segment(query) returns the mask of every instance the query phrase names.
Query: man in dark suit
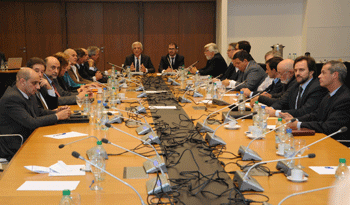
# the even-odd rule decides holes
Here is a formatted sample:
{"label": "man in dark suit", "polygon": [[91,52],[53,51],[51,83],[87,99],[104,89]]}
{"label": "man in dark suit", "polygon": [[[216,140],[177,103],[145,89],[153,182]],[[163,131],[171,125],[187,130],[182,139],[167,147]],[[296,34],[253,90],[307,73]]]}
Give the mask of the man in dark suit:
{"label": "man in dark suit", "polygon": [[271,107],[267,107],[266,110],[270,116],[279,116],[279,112],[287,112],[293,116],[298,117],[310,113],[315,110],[322,99],[327,93],[327,89],[320,86],[318,79],[314,77],[316,69],[316,64],[314,59],[310,57],[304,56],[299,56],[294,62],[293,68],[294,66],[295,77],[298,84],[292,87],[288,95],[283,95],[281,99],[274,103]]}
{"label": "man in dark suit", "polygon": [[[270,95],[272,94],[281,92],[283,88],[283,86],[280,79],[276,77],[278,76],[277,70],[277,66],[283,59],[280,57],[274,57],[266,61],[266,72],[268,75],[268,77],[274,79],[272,83],[262,92],[265,93],[269,93]],[[259,93],[256,91],[254,92],[249,90],[249,88],[242,88],[241,91],[243,91],[245,96],[247,97],[251,97]]]}
{"label": "man in dark suit", "polygon": [[218,78],[222,81],[227,79],[232,80],[237,80],[238,78],[239,72],[238,68],[236,68],[233,64],[232,59],[235,53],[239,51],[236,48],[237,43],[230,43],[228,47],[227,54],[229,58],[231,61],[224,74],[221,78]]}
{"label": "man in dark suit", "polygon": [[201,69],[197,70],[197,68],[193,66],[190,70],[191,73],[194,74],[198,71],[200,75],[210,75],[213,77],[220,76],[218,75],[223,74],[226,72],[227,66],[226,62],[222,56],[219,52],[217,45],[214,43],[210,43],[204,46],[204,55],[205,55],[207,59],[207,63],[205,67]]}
{"label": "man in dark suit", "polygon": [[81,89],[83,90],[79,93],[74,93],[67,91],[64,90],[59,84],[57,80],[58,72],[58,68],[60,67],[60,63],[57,58],[53,57],[54,56],[50,56],[46,58],[45,57],[46,68],[44,76],[48,81],[53,88],[54,88],[55,92],[58,97],[58,104],[61,105],[72,105],[76,104],[76,96],[77,94],[80,98],[84,98],[85,94],[89,94],[87,90],[85,89]]}
{"label": "man in dark suit", "polygon": [[124,66],[130,66],[130,70],[133,72],[153,73],[155,72],[155,69],[153,65],[149,56],[142,54],[143,48],[142,43],[140,42],[134,42],[132,45],[132,52],[134,53],[126,57],[125,61]]}
{"label": "man in dark suit", "polygon": [[290,90],[289,88],[290,88],[297,84],[296,79],[295,81],[295,76],[293,68],[294,61],[290,59],[286,59],[277,64],[277,69],[278,77],[280,78],[282,85],[282,91],[278,93],[272,93],[274,94],[267,93],[263,93],[259,96],[252,99],[251,102],[251,106],[253,106],[254,102],[257,101],[268,106],[270,106],[275,102],[279,100],[282,96],[283,95],[287,95]]}
{"label": "man in dark suit", "polygon": [[[249,53],[243,50],[234,54],[233,58],[234,66],[238,68],[242,74],[238,77],[237,81],[231,80],[226,80],[222,81],[222,84],[230,88],[236,88],[233,90],[240,90],[243,88],[247,88],[252,91],[256,91],[259,86],[264,80],[266,78],[266,74],[264,70],[254,61]],[[238,86],[237,85],[243,82],[245,81],[246,82]]]}
{"label": "man in dark suit", "polygon": [[2,63],[6,62],[5,54],[1,52],[0,53],[0,62],[4,62]]}
{"label": "man in dark suit", "polygon": [[[328,89],[329,93],[323,98],[317,109],[310,113],[296,118],[298,120],[287,125],[292,128],[306,128],[314,130],[319,133],[323,133],[327,135],[337,131],[342,127],[350,125],[350,90],[344,84],[347,74],[347,68],[342,62],[336,61],[328,61],[322,68],[321,73],[318,78],[321,86]],[[350,146],[350,131],[348,130],[347,132],[339,134],[333,136],[334,139],[338,140],[346,146]],[[287,121],[293,118],[293,115],[286,113],[279,113]]]}
{"label": "man in dark suit", "polygon": [[174,72],[174,70],[178,70],[179,66],[184,66],[184,58],[183,56],[178,54],[178,47],[176,43],[170,43],[168,47],[168,53],[166,56],[162,56],[160,62],[158,71],[161,73],[164,72]]}
{"label": "man in dark suit", "polygon": [[51,85],[49,83],[43,76],[45,69],[46,66],[44,60],[41,60],[43,59],[36,57],[32,57],[27,63],[27,67],[32,68],[35,72],[39,74],[40,80],[40,89],[35,95],[37,99],[39,107],[46,109],[50,109],[52,110],[57,108],[58,106],[58,97],[55,93],[55,91]]}
{"label": "man in dark suit", "polygon": [[[0,134],[21,134],[25,141],[36,128],[43,126],[55,124],[59,120],[67,119],[69,117],[71,112],[69,108],[59,109],[56,111],[46,110],[38,107],[36,98],[34,96],[38,89],[40,89],[40,77],[32,68],[23,68],[18,71],[16,78],[16,83],[13,87],[8,87],[0,101]],[[14,153],[18,150],[21,142],[18,138],[12,137],[7,138],[0,138],[0,144],[7,147],[11,151]],[[8,158],[12,156],[4,156]]]}

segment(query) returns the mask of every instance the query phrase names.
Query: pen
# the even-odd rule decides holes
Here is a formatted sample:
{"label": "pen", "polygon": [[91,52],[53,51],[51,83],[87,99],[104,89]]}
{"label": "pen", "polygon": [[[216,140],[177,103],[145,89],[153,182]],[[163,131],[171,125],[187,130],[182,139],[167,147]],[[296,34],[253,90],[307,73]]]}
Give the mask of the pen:
{"label": "pen", "polygon": [[89,187],[90,189],[93,184],[94,184],[94,180],[92,180],[92,182],[90,186]]}
{"label": "pen", "polygon": [[335,169],[332,167],[327,166],[324,168],[329,169]]}
{"label": "pen", "polygon": [[51,135],[55,137],[56,136],[65,135],[67,133],[62,133],[58,134]]}

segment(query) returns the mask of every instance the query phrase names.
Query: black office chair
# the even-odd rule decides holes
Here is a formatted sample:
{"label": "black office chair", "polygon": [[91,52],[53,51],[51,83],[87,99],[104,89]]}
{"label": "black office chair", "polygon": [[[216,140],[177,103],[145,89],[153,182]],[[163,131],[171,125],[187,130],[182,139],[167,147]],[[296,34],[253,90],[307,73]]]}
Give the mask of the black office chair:
{"label": "black office chair", "polygon": [[[24,140],[23,136],[19,134],[4,134],[0,135],[0,163],[8,163],[22,145]],[[19,145],[18,149],[14,150],[9,148],[8,144],[13,144],[11,143],[19,144]],[[19,138],[21,139],[20,144],[19,142]]]}

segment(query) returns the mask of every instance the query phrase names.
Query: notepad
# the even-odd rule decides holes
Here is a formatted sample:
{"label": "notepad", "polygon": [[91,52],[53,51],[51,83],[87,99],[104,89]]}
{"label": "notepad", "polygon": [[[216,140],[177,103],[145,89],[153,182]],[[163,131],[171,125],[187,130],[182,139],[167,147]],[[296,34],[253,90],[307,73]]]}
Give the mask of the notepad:
{"label": "notepad", "polygon": [[61,191],[67,189],[71,190],[75,190],[78,185],[80,181],[26,181],[16,190],[19,191]]}
{"label": "notepad", "polygon": [[60,139],[71,138],[76,137],[87,136],[88,134],[81,133],[72,131],[72,132],[63,133],[55,134],[48,135],[44,135],[44,137],[47,137],[56,139]]}

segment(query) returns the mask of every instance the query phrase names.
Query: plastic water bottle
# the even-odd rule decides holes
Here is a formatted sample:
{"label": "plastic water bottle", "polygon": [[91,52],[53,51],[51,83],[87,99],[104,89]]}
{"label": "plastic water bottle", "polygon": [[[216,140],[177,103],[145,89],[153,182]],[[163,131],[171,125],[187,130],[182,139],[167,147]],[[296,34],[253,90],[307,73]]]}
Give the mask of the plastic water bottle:
{"label": "plastic water bottle", "polygon": [[117,104],[118,94],[118,89],[117,89],[114,87],[112,87],[110,97],[110,104],[112,108],[116,108]]}
{"label": "plastic water bottle", "polygon": [[246,109],[244,101],[245,101],[245,97],[242,90],[241,92],[240,90],[239,98],[238,96],[238,101],[239,105],[238,106],[238,111],[241,113],[243,113]]}
{"label": "plastic water bottle", "polygon": [[[278,121],[277,119],[276,125],[275,136],[276,149],[278,149],[278,145],[280,142],[280,136],[285,134],[285,126],[281,126],[283,125],[282,118],[278,118]],[[281,128],[277,128],[277,127],[279,127]]]}
{"label": "plastic water bottle", "polygon": [[59,205],[74,205],[73,201],[70,195],[70,190],[63,190],[63,195],[60,201]]}
{"label": "plastic water bottle", "polygon": [[294,138],[292,134],[292,129],[288,128],[286,131],[286,135],[285,133],[286,139],[284,147],[284,157],[288,158],[294,155],[295,150],[294,147]]}
{"label": "plastic water bottle", "polygon": [[101,121],[102,117],[103,107],[101,100],[98,100],[97,103],[96,111],[95,116],[96,125],[96,129],[99,130],[101,126]]}
{"label": "plastic water bottle", "polygon": [[103,107],[101,121],[101,130],[108,130],[108,127],[104,124],[108,123],[109,119],[107,113],[107,111],[105,107],[106,105],[107,107],[107,103],[103,103]]}
{"label": "plastic water bottle", "polygon": [[346,159],[344,158],[340,158],[339,160],[339,164],[337,168],[335,173],[335,177],[339,180],[343,180],[345,177],[349,172],[349,170],[347,166],[346,165]]}
{"label": "plastic water bottle", "polygon": [[111,77],[114,79],[116,75],[115,74],[115,68],[116,67],[112,66],[111,71]]}
{"label": "plastic water bottle", "polygon": [[88,96],[88,94],[85,94],[83,107],[83,111],[85,115],[88,115],[90,111],[90,100]]}
{"label": "plastic water bottle", "polygon": [[293,53],[293,59],[294,61],[297,57],[297,54],[295,53]]}
{"label": "plastic water bottle", "polygon": [[212,80],[210,75],[208,78],[207,84],[207,88],[206,99],[212,99]]}
{"label": "plastic water bottle", "polygon": [[215,82],[213,85],[213,99],[217,99],[218,97],[217,89],[217,85]]}
{"label": "plastic water bottle", "polygon": [[257,112],[256,113],[253,117],[253,126],[259,126],[259,115],[260,109],[259,102],[257,101],[255,101],[253,108],[253,112]]}
{"label": "plastic water bottle", "polygon": [[108,92],[106,87],[104,87],[103,90],[102,99],[102,103],[104,103],[108,102]]}
{"label": "plastic water bottle", "polygon": [[[104,169],[106,168],[105,158],[106,160],[107,158],[107,153],[103,146],[101,141],[97,141],[97,145],[86,152],[90,160],[94,162],[100,167]],[[102,171],[98,169],[94,169],[92,170],[96,170],[94,174],[97,180],[102,181],[105,179],[105,172]]]}
{"label": "plastic water bottle", "polygon": [[292,57],[291,53],[289,53],[288,58],[288,59],[292,59]]}
{"label": "plastic water bottle", "polygon": [[267,116],[265,108],[265,106],[261,106],[261,109],[259,115],[259,126],[263,131],[263,133],[266,133],[267,125]]}

